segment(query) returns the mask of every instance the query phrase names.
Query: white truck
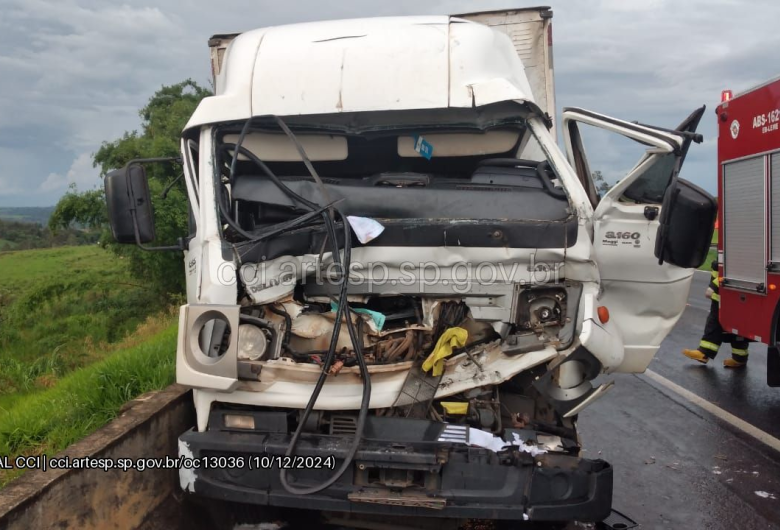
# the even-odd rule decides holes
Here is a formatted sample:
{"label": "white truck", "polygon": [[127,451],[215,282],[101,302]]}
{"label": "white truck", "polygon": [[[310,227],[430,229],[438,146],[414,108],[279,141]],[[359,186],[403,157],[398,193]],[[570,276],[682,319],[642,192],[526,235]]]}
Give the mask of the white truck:
{"label": "white truck", "polygon": [[[565,142],[565,155],[552,134],[554,111],[551,10],[537,8],[465,15],[362,19],[290,25],[213,37],[210,42],[216,94],[201,101],[182,134],[181,151],[194,228],[183,244],[188,303],[181,308],[176,381],[192,387],[198,424],[180,437],[180,456],[192,459],[180,472],[182,489],[194,495],[258,505],[351,514],[352,521],[384,515],[457,519],[480,518],[543,521],[600,521],[610,513],[613,470],[607,462],[581,458],[576,415],[611,387],[592,383],[600,374],[643,372],[685,307],[693,269],[706,257],[716,205],[710,196],[677,176],[703,110],[699,108],[675,130],[630,123],[580,109],[564,109],[559,127]],[[142,159],[106,176],[105,187],[111,225],[116,240],[146,246],[155,239],[152,209]],[[602,198],[594,186],[580,135],[581,125],[599,127],[639,142],[648,148],[634,168]]]}

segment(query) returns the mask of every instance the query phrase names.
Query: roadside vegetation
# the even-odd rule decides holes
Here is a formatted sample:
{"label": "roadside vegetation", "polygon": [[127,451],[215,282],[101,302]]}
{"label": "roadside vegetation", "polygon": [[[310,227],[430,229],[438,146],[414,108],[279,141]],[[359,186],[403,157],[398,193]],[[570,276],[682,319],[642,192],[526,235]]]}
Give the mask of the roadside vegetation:
{"label": "roadside vegetation", "polygon": [[[131,275],[127,261],[96,245],[0,253],[0,456],[53,454],[103,425],[117,415],[123,404],[145,392],[163,388],[174,381],[175,345],[175,297],[153,290]],[[18,472],[0,472],[0,486],[16,476]]]}
{"label": "roadside vegetation", "polygon": [[162,312],[169,306],[170,298],[152,290],[131,276],[125,260],[118,259],[110,252],[95,245],[0,253],[0,409],[5,408],[7,395],[18,398],[36,390],[54,386],[61,377],[71,371],[101,359],[117,344],[127,339],[150,315]]}
{"label": "roadside vegetation", "polygon": [[[142,332],[143,343],[115,351],[103,360],[65,376],[56,386],[18,401],[13,408],[0,411],[0,455],[52,455],[97,429],[116,417],[125,403],[144,393],[164,388],[173,382],[175,371],[175,349],[177,329],[169,317],[166,321],[167,328],[161,331],[153,326],[154,334],[148,335]],[[0,472],[0,487],[20,474],[20,470]]]}
{"label": "roadside vegetation", "polygon": [[93,244],[97,242],[100,236],[100,232],[93,230],[83,230],[73,227],[54,232],[47,227],[36,222],[24,221],[11,221],[0,219],[0,251],[58,247],[59,246]]}
{"label": "roadside vegetation", "polygon": [[711,262],[717,259],[718,230],[716,229],[713,234],[711,242],[711,246],[708,252],[708,255],[705,261],[699,268],[699,270],[707,271],[711,271]]}
{"label": "roadside vegetation", "polygon": [[[139,112],[142,130],[127,132],[117,140],[104,142],[94,155],[94,165],[100,168],[102,176],[115,169],[121,168],[135,158],[180,157],[180,138],[181,132],[200,101],[211,93],[190,79],[177,84],[160,88]],[[128,261],[131,273],[157,289],[167,293],[182,293],[184,289],[184,277],[181,256],[179,252],[145,252],[132,245],[119,245],[114,243],[107,228],[107,215],[103,188],[83,191],[72,189],[58,202],[49,221],[49,227],[54,231],[80,226],[102,231],[101,243]],[[158,164],[145,164],[154,211],[157,238],[154,245],[172,245],[180,238],[188,235],[188,201],[184,179],[179,178],[183,169],[177,164]]]}
{"label": "roadside vegetation", "polygon": [[[184,280],[181,252],[146,253],[130,245],[121,246],[111,242],[102,187],[88,190],[69,189],[51,212],[47,226],[9,222],[0,226],[12,226],[13,237],[0,236],[0,456],[53,454],[104,425],[118,414],[124,404],[145,392],[161,389],[175,381],[176,309],[183,302]],[[209,92],[190,80],[159,89],[139,112],[142,122],[141,131],[128,132],[115,141],[104,142],[93,157],[102,174],[125,165],[131,159],[179,155],[179,136],[192,111]],[[188,234],[187,198],[180,167],[168,164],[148,167],[159,245],[169,244]],[[77,238],[88,234],[96,244],[16,251],[40,237],[64,238],[65,244],[85,242]],[[0,486],[17,476],[19,472],[1,472]]]}

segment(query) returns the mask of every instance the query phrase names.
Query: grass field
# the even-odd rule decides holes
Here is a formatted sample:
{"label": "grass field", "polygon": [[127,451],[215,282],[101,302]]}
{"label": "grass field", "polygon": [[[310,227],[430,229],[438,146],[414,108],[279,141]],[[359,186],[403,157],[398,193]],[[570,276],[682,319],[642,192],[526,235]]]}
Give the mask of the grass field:
{"label": "grass field", "polygon": [[7,396],[17,396],[52,386],[66,373],[101,359],[118,344],[125,340],[150,315],[165,309],[167,301],[158,294],[147,289],[131,277],[123,261],[108,251],[95,245],[6,252],[0,253],[0,408]]}
{"label": "grass field", "polygon": [[717,248],[716,248],[718,240],[718,230],[715,230],[712,237],[711,244],[712,245],[709,251],[706,259],[703,264],[699,268],[699,270],[710,271],[711,269],[711,262],[717,258]]}
{"label": "grass field", "polygon": [[[147,391],[165,387],[174,380],[176,329],[169,299],[149,289],[130,275],[123,260],[96,245],[46,249],[0,252],[0,456],[30,455],[56,452],[103,425],[116,415],[124,403]],[[17,475],[0,473],[0,486]]]}
{"label": "grass field", "polygon": [[[102,426],[116,416],[124,403],[148,391],[162,389],[173,382],[175,370],[176,327],[169,318],[167,328],[151,336],[146,336],[143,343],[113,353],[103,360],[66,375],[53,387],[18,400],[12,408],[0,411],[0,456],[54,454]],[[15,478],[22,471],[7,471],[0,474],[0,486]]]}

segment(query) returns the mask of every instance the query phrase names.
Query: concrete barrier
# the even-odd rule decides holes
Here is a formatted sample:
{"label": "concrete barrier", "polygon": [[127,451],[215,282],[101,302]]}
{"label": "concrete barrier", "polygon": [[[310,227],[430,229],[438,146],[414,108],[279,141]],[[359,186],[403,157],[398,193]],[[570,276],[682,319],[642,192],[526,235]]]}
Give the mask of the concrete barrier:
{"label": "concrete barrier", "polygon": [[[68,528],[91,529],[137,529],[158,506],[178,489],[178,473],[175,469],[162,470],[133,471],[90,469],[65,469],[67,470],[29,471],[0,491],[0,529],[59,529]],[[176,384],[163,390],[145,395],[129,403],[120,416],[101,429],[73,445],[57,456],[69,456],[71,460],[84,457],[111,458],[140,458],[177,456],[177,436],[195,424],[191,393],[187,389]]]}

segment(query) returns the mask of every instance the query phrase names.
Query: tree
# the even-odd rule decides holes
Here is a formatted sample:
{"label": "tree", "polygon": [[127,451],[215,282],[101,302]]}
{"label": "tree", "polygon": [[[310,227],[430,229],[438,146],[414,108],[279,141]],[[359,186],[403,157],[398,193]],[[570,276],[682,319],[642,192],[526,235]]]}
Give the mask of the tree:
{"label": "tree", "polygon": [[592,179],[595,185],[598,192],[602,196],[611,189],[613,185],[607,183],[601,171],[598,170],[592,173]]}
{"label": "tree", "polygon": [[104,194],[102,189],[96,189],[78,193],[75,184],[71,184],[67,192],[58,202],[49,219],[49,228],[54,232],[68,229],[74,223],[93,229],[99,229],[105,226],[107,222],[107,213]]}
{"label": "tree", "polygon": [[[181,131],[200,101],[212,93],[189,79],[177,84],[163,87],[155,93],[139,112],[142,122],[142,131],[125,132],[122,137],[111,142],[104,142],[93,156],[93,166],[100,168],[102,177],[112,170],[123,167],[128,161],[137,158],[168,157],[179,156]],[[50,221],[50,227],[54,230],[66,228],[75,223],[93,228],[103,228],[101,243],[128,260],[132,272],[153,288],[163,293],[181,293],[184,289],[181,254],[174,252],[145,252],[132,245],[119,245],[112,242],[108,231],[104,192],[101,188],[82,192],[72,188],[59,200]],[[181,167],[170,164],[151,164],[146,167],[155,215],[157,245],[170,245],[188,232],[188,202],[184,181],[172,182],[181,174]],[[169,184],[174,184],[165,199],[161,197],[163,191]]]}

